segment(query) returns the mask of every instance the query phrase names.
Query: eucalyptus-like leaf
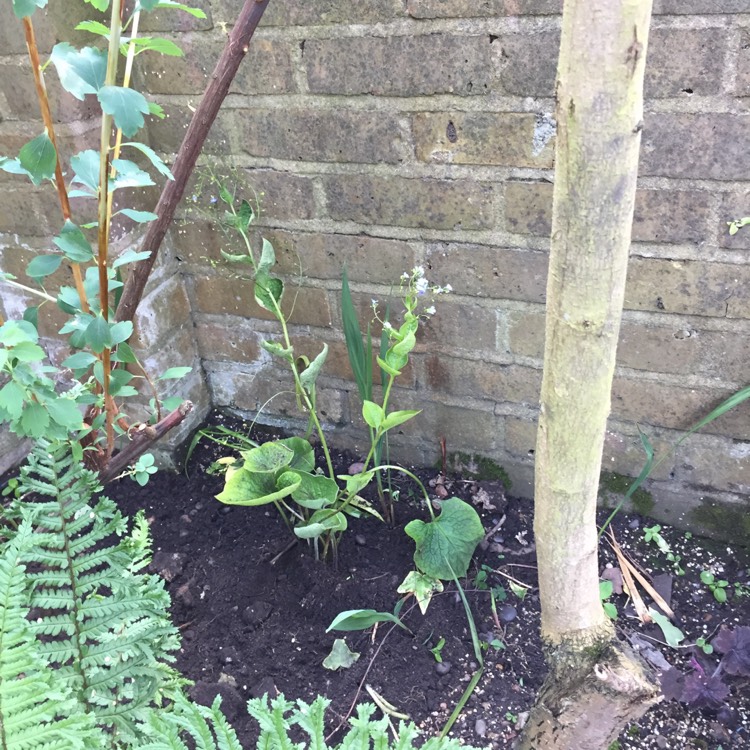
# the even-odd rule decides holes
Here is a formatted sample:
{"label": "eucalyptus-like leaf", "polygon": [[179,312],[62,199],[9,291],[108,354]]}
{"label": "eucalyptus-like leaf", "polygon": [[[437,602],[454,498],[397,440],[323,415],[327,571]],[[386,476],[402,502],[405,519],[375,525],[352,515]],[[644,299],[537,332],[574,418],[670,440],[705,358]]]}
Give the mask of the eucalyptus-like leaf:
{"label": "eucalyptus-like leaf", "polygon": [[31,278],[38,280],[50,275],[57,271],[61,264],[63,256],[59,255],[41,255],[32,259],[29,263],[26,270],[27,275]]}
{"label": "eucalyptus-like leaf", "polygon": [[69,260],[75,263],[86,263],[93,260],[93,251],[90,244],[82,231],[78,226],[68,219],[65,223],[59,235],[53,239],[54,244],[61,250]]}
{"label": "eucalyptus-like leaf", "polygon": [[87,94],[96,94],[104,85],[106,76],[107,60],[106,52],[93,47],[85,47],[79,50],[64,41],[55,45],[50,56],[50,61],[55,65],[62,87],[76,98],[82,101]]}
{"label": "eucalyptus-like leaf", "polygon": [[47,4],[47,0],[12,0],[14,14],[20,19],[31,16],[37,8],[44,8]]}
{"label": "eucalyptus-like leaf", "polygon": [[80,22],[75,28],[77,30],[87,31],[91,33],[109,39],[110,30],[109,27],[102,23],[97,21],[89,21]]}
{"label": "eucalyptus-like leaf", "polygon": [[178,10],[185,12],[194,17],[200,19],[206,19],[206,14],[202,9],[190,6],[171,0],[158,0],[158,3],[153,0],[139,0],[138,6],[146,10],[171,9]]}
{"label": "eucalyptus-like leaf", "polygon": [[33,139],[22,147],[19,153],[18,160],[20,165],[35,185],[39,185],[46,179],[54,178],[57,156],[55,148],[46,132]]}
{"label": "eucalyptus-like leaf", "polygon": [[142,94],[132,89],[118,86],[102,86],[97,93],[98,98],[104,112],[113,117],[116,127],[122,130],[123,134],[127,137],[134,135],[145,123],[143,114],[149,114],[148,102]]}
{"label": "eucalyptus-like leaf", "polygon": [[71,158],[70,162],[74,175],[72,182],[84,185],[90,189],[93,193],[97,193],[99,188],[99,175],[100,159],[99,152],[90,149],[81,152]]}
{"label": "eucalyptus-like leaf", "polygon": [[134,46],[136,55],[146,51],[154,51],[166,56],[183,56],[183,52],[178,45],[168,39],[156,37],[136,37],[132,39],[128,37],[123,37],[120,49],[123,55],[128,54],[128,48],[131,42]]}
{"label": "eucalyptus-like leaf", "polygon": [[116,213],[126,216],[137,223],[147,223],[158,219],[158,215],[152,212],[136,210],[134,209],[122,209]]}
{"label": "eucalyptus-like leaf", "polygon": [[183,377],[192,371],[192,367],[182,366],[184,367],[176,367],[168,368],[165,372],[158,376],[157,380],[179,379]]}
{"label": "eucalyptus-like leaf", "polygon": [[85,332],[85,339],[87,343],[94,352],[100,353],[106,348],[110,348],[112,343],[109,323],[100,315],[98,315],[91,320]]}
{"label": "eucalyptus-like leaf", "polygon": [[59,397],[50,401],[45,404],[50,417],[57,424],[69,431],[77,430],[83,428],[83,421],[81,412],[75,401],[67,397]]}
{"label": "eucalyptus-like leaf", "polygon": [[73,354],[66,358],[61,364],[62,367],[69,368],[75,370],[80,370],[87,369],[97,361],[97,359],[92,353],[81,351]]}
{"label": "eucalyptus-like leaf", "polygon": [[117,322],[110,325],[110,340],[112,346],[116,345],[129,339],[133,332],[133,322],[126,320]]}
{"label": "eucalyptus-like leaf", "polygon": [[112,266],[113,270],[121,266],[129,263],[138,262],[146,259],[151,256],[151,251],[137,251],[133,249],[128,249],[122,253],[113,261]]}
{"label": "eucalyptus-like leaf", "polygon": [[138,150],[147,157],[157,171],[168,179],[173,180],[174,178],[173,174],[163,161],[153,149],[143,143],[135,142],[126,142],[121,145],[134,148]]}
{"label": "eucalyptus-like leaf", "polygon": [[110,190],[114,190],[122,188],[143,187],[155,185],[150,175],[133,162],[125,159],[114,159],[111,165],[116,171],[114,179],[110,181]]}

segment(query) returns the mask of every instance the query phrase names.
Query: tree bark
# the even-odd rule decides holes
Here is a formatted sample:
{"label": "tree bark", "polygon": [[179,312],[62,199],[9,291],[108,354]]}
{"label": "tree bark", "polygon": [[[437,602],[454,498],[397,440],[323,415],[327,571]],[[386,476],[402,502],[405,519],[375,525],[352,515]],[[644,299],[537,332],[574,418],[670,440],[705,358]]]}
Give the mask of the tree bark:
{"label": "tree bark", "polygon": [[607,748],[628,721],[636,720],[659,695],[652,677],[635,656],[615,639],[614,630],[604,614],[600,600],[596,508],[602,454],[624,295],[639,155],[645,59],[652,0],[565,0],[557,85],[557,146],[550,262],[548,279],[545,356],[536,452],[535,529],[542,610],[542,636],[546,646],[550,671],[526,728],[520,747],[589,750]]}
{"label": "tree bark", "polygon": [[210,130],[240,65],[248,51],[250,42],[270,0],[246,0],[231,32],[202,99],[191,120],[181,145],[172,171],[174,178],[166,183],[155,210],[159,218],[150,224],[140,249],[151,251],[150,257],[135,265],[126,282],[115,316],[117,321],[133,320],[136,311],[160,248]]}

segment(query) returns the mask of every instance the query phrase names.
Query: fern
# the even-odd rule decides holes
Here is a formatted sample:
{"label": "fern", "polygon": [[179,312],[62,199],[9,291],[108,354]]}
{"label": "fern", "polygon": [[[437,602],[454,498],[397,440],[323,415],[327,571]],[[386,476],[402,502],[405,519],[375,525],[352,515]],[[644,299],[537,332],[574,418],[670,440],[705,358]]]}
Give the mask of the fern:
{"label": "fern", "polygon": [[32,588],[30,604],[35,613],[28,630],[38,638],[37,647],[42,658],[56,670],[56,683],[73,692],[101,726],[121,741],[131,742],[142,735],[150,715],[147,711],[161,691],[173,690],[179,680],[169,664],[178,645],[177,633],[168,616],[169,597],[161,581],[153,576],[135,573],[151,558],[143,524],[137,525],[133,536],[118,541],[114,535],[122,535],[127,526],[113,503],[105,497],[92,502],[92,496],[101,489],[96,476],[73,460],[68,445],[39,441],[21,472],[20,492],[33,498],[21,500],[22,511],[31,513],[35,527],[34,545],[22,554]]}

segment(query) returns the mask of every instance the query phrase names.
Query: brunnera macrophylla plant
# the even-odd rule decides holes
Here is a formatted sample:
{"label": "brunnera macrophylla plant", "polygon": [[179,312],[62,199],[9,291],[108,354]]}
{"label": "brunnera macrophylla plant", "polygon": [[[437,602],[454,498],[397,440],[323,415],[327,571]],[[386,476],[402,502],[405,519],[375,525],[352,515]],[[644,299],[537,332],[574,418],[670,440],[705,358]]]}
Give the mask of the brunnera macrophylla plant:
{"label": "brunnera macrophylla plant", "polygon": [[[127,342],[133,331],[132,320],[113,321],[123,269],[148,257],[150,252],[129,248],[112,259],[109,253],[112,224],[118,221],[126,231],[158,218],[151,212],[125,207],[113,210],[113,198],[126,205],[128,190],[153,185],[152,172],[172,180],[170,169],[150,147],[134,139],[148,116],[164,117],[161,107],[130,87],[134,58],[148,51],[169,55],[183,54],[171,40],[137,36],[141,13],[169,7],[203,18],[204,12],[170,0],[139,0],[127,13],[119,0],[87,0],[97,12],[111,11],[109,27],[99,21],[84,21],[75,28],[92,33],[92,43],[79,49],[64,41],[55,45],[47,60],[42,60],[34,38],[33,13],[47,5],[47,0],[0,0],[10,2],[25,36],[42,118],[41,133],[24,145],[17,156],[0,156],[0,170],[28,179],[41,189],[51,185],[58,195],[61,213],[59,231],[52,239],[49,250],[34,257],[25,270],[34,287],[8,273],[0,273],[0,285],[39,302],[25,310],[22,320],[0,321],[0,371],[5,382],[0,391],[0,419],[21,437],[63,439],[74,436],[79,459],[85,448],[88,462],[101,470],[111,459],[116,437],[131,430],[120,401],[138,393],[132,383],[141,379],[152,394],[153,421],[161,421],[161,409],[173,409],[181,399],[161,399],[156,382],[182,377],[190,368],[171,368],[154,379],[147,374]],[[60,150],[44,82],[44,69],[53,66],[63,89],[76,100],[96,100],[102,112],[99,150],[88,149],[67,157]],[[49,364],[37,330],[38,317],[44,305],[56,305],[69,317],[58,333],[66,337],[71,352],[59,368]],[[69,199],[78,198],[95,205],[96,220],[84,222],[75,219]],[[69,267],[73,285],[64,284],[53,290],[52,276],[62,267]],[[75,383],[66,387],[62,385],[72,373]]]}
{"label": "brunnera macrophylla plant", "polygon": [[[373,313],[385,333],[384,351],[375,360],[386,376],[381,401],[363,399],[362,416],[370,431],[370,448],[355,475],[335,475],[327,440],[318,415],[316,383],[327,358],[327,344],[312,359],[294,352],[284,300],[285,282],[271,272],[276,262],[274,247],[267,239],[262,239],[260,252],[254,250],[250,235],[250,228],[257,211],[213,172],[209,172],[202,185],[214,193],[215,220],[224,229],[232,230],[241,237],[244,253],[221,252],[228,261],[248,268],[255,301],[278,320],[281,331],[278,338],[260,343],[264,350],[284,361],[291,371],[298,407],[309,416],[307,436],[271,441],[240,452],[240,459],[228,458],[224,490],[216,498],[227,504],[249,506],[274,505],[296,537],[311,540],[317,556],[335,555],[338,541],[348,525],[347,516],[358,517],[365,514],[383,518],[360,494],[373,480],[377,472],[390,469],[402,472],[421,484],[406,468],[376,463],[377,447],[388,432],[415,417],[419,410],[390,410],[389,405],[393,384],[406,366],[416,343],[420,323],[435,314],[434,300],[452,289],[430,284],[421,265],[403,274],[400,281],[400,297],[404,305],[399,325],[381,319],[377,300],[372,302]],[[325,469],[316,468],[313,448],[308,439],[314,431],[324,456]],[[428,493],[422,486],[429,512],[435,521]],[[475,516],[476,512],[457,498],[452,499]],[[444,522],[439,528],[441,533],[448,525]]]}

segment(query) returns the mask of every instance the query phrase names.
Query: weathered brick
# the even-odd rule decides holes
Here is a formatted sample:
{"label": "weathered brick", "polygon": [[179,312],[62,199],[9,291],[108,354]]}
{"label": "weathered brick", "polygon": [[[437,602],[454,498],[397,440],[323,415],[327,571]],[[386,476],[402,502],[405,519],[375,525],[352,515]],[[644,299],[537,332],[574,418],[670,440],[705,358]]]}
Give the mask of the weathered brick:
{"label": "weathered brick", "polygon": [[415,18],[435,18],[454,17],[458,18],[533,15],[554,15],[562,12],[562,0],[407,0],[407,13]]}
{"label": "weathered brick", "polygon": [[750,492],[750,444],[736,441],[728,446],[724,439],[702,434],[693,436],[679,449],[676,459],[676,469],[677,479],[705,488],[709,491],[725,491],[736,492],[746,495]]}
{"label": "weathered brick", "polygon": [[493,189],[491,185],[465,180],[413,179],[398,177],[378,177],[367,175],[337,175],[324,178],[329,215],[335,220],[409,227],[443,229],[484,229],[492,227]]}
{"label": "weathered brick", "polygon": [[[194,296],[195,310],[202,313],[235,315],[251,318],[270,320],[276,319],[256,303],[253,296],[252,285],[248,280],[213,276],[211,277],[199,277],[194,280]],[[288,282],[282,302],[282,308],[288,316],[292,312],[291,323],[317,326],[327,326],[331,324],[331,315],[325,290],[306,287],[298,288]]]}
{"label": "weathered brick", "polygon": [[[27,50],[22,23],[15,15],[12,3],[2,3],[0,7],[0,49],[4,55],[14,55],[27,54]],[[47,11],[39,9],[32,17],[37,45],[41,52],[49,52],[55,41],[52,26],[47,20]],[[34,95],[32,90],[29,95]]]}
{"label": "weathered brick", "polygon": [[8,233],[35,237],[48,235],[52,229],[57,229],[61,214],[55,193],[52,188],[45,190],[28,185],[11,189],[3,189],[2,196],[0,200],[0,233]]}
{"label": "weathered brick", "polygon": [[[147,123],[150,145],[161,154],[174,154],[178,151],[193,114],[189,108],[177,105],[167,104],[164,108],[166,116],[164,119],[151,118]],[[233,117],[232,113],[226,110],[221,110],[213,124],[203,148],[203,153],[224,156],[232,150],[233,137],[232,135]]]}
{"label": "weathered brick", "polygon": [[415,265],[414,250],[411,244],[402,241],[383,239],[360,235],[297,233],[280,230],[269,230],[263,233],[275,247],[279,272],[292,275],[298,272],[301,264],[304,275],[309,278],[341,280],[342,269],[346,266],[350,281],[396,285],[401,274]]}
{"label": "weathered brick", "polygon": [[260,220],[267,218],[278,220],[293,219],[309,219],[314,217],[316,212],[312,178],[291,173],[268,170],[246,170],[248,183],[259,196],[260,208]]}
{"label": "weathered brick", "polygon": [[[140,73],[144,89],[154,94],[202,94],[208,83],[224,46],[218,41],[207,41],[201,33],[188,33],[170,36],[176,43],[189,52],[183,58],[167,57],[142,68]],[[252,42],[230,90],[232,93],[251,94],[264,94],[287,93],[294,90],[293,76],[288,46],[284,42],[256,37]]]}
{"label": "weathered brick", "polygon": [[666,176],[674,178],[686,178],[728,180],[744,180],[750,172],[750,115],[714,114],[648,114],[645,118],[641,155],[640,174]]}
{"label": "weathered brick", "polygon": [[545,294],[548,257],[547,252],[458,244],[436,243],[428,245],[427,256],[430,268],[430,276],[443,285],[450,283],[457,294],[502,299],[542,302]]}
{"label": "weathered brick", "polygon": [[541,360],[544,352],[545,328],[545,316],[543,312],[509,312],[508,317],[508,340],[510,347],[510,352],[515,355],[534,358]]}
{"label": "weathered brick", "polygon": [[[402,0],[369,0],[365,3],[354,0],[308,0],[302,4],[294,0],[275,0],[270,3],[261,20],[262,25],[281,26],[329,25],[351,23],[363,24],[383,22],[395,18],[403,16]],[[219,0],[220,14],[224,21],[234,22],[243,5],[243,0]]]}
{"label": "weathered brick", "polygon": [[[645,77],[645,97],[652,98],[684,96],[689,94],[712,95],[721,90],[722,77],[728,45],[729,28],[689,29],[652,29],[649,38],[648,61]],[[532,34],[501,34],[497,42],[502,52],[499,58],[501,85],[507,93],[522,96],[549,97],[553,95],[560,38],[556,30]]]}
{"label": "weathered brick", "polygon": [[[686,430],[726,399],[732,393],[702,388],[686,388],[661,383],[651,380],[639,380],[616,376],[613,386],[612,409],[613,417],[675,429]],[[719,434],[731,438],[750,440],[750,404],[746,401],[735,409],[728,412],[702,428],[702,433]]]}
{"label": "weathered brick", "polygon": [[[313,93],[338,94],[364,94],[410,96],[450,93],[461,95],[480,95],[488,93],[490,86],[489,44],[486,36],[464,36],[439,34],[392,37],[366,37],[307,40],[304,53],[309,87]],[[431,60],[429,65],[424,65],[424,60]]]}
{"label": "weathered brick", "polygon": [[158,32],[181,32],[207,30],[213,28],[212,7],[210,0],[191,0],[190,6],[204,11],[205,18],[198,18],[190,14],[177,9],[163,8],[141,14],[140,27],[141,33]]}
{"label": "weathered brick", "polygon": [[174,329],[183,326],[191,320],[191,308],[185,289],[182,277],[177,275],[173,275],[146,295],[139,305],[136,320],[136,340],[140,348],[151,349],[170,337]]}
{"label": "weathered brick", "polygon": [[750,188],[737,194],[727,193],[722,195],[719,214],[720,220],[716,229],[716,238],[720,246],[732,249],[746,250],[750,249],[750,226],[743,227],[734,235],[729,234],[728,222],[741,219],[750,215]]}
{"label": "weathered brick", "polygon": [[305,161],[377,163],[397,163],[402,161],[407,148],[396,116],[386,112],[332,109],[291,109],[285,107],[273,109],[249,109],[236,113],[240,146],[248,155]]}
{"label": "weathered brick", "polygon": [[419,113],[414,116],[413,125],[417,157],[419,161],[462,164],[481,164],[520,167],[550,168],[553,162],[554,150],[553,142],[536,145],[535,140],[537,117],[532,114],[508,113],[467,113],[456,112],[448,114],[436,113]]}
{"label": "weathered brick", "polygon": [[625,299],[625,309],[661,311],[672,313],[746,318],[750,316],[750,290],[748,266],[696,261],[676,261],[635,257],[630,259]]}
{"label": "weathered brick", "polygon": [[736,96],[745,97],[750,96],[750,29],[745,29],[742,33],[740,44],[738,64],[738,70],[736,79],[734,92]]}
{"label": "weathered brick", "polygon": [[496,330],[497,324],[495,311],[475,305],[466,305],[439,298],[435,305],[437,312],[422,324],[418,338],[420,346],[430,351],[436,346],[447,349],[474,351],[494,351],[496,343]]}
{"label": "weathered brick", "polygon": [[205,360],[231,361],[244,364],[249,364],[256,361],[260,353],[257,334],[253,331],[250,325],[240,325],[230,326],[223,322],[218,322],[203,320],[197,320],[195,327],[195,334],[198,347],[201,358]]}
{"label": "weathered brick", "polygon": [[[650,190],[642,189],[637,192],[632,234],[633,241],[661,242],[706,241],[710,217],[711,194],[701,191],[679,190]],[[505,186],[505,216],[507,229],[515,233],[542,236],[550,236],[553,185],[546,182],[508,182]]]}
{"label": "weathered brick", "polygon": [[504,93],[520,96],[553,97],[560,40],[559,31],[543,31],[535,34],[520,34],[512,33],[500,35],[492,44],[492,52],[499,69],[500,84]]}
{"label": "weathered brick", "polygon": [[702,29],[653,29],[649,36],[644,95],[648,98],[658,98],[690,95],[716,95],[722,89],[722,76],[729,44],[730,27]]}
{"label": "weathered brick", "polygon": [[713,14],[746,13],[748,9],[746,0],[654,0],[653,14],[673,15],[686,14]]}
{"label": "weathered brick", "polygon": [[534,406],[538,402],[541,383],[541,370],[517,365],[504,365],[490,362],[459,359],[442,355],[429,355],[424,362],[428,387],[436,391],[479,398],[487,398],[499,403],[506,402],[521,403]]}

